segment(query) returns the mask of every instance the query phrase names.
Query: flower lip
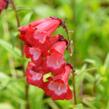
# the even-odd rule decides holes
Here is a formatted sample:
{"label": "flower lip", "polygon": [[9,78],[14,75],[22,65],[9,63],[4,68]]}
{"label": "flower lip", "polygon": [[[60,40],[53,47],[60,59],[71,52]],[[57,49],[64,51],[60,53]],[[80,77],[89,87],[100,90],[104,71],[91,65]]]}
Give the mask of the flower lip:
{"label": "flower lip", "polygon": [[59,78],[58,80],[51,81],[48,85],[49,90],[53,91],[57,96],[58,94],[58,96],[63,94],[67,92],[67,88],[65,84],[63,82],[63,80],[62,82]]}
{"label": "flower lip", "polygon": [[41,55],[41,53],[40,49],[36,49],[31,47],[29,50],[29,51],[32,56],[32,57],[35,61],[39,59]]}
{"label": "flower lip", "polygon": [[36,68],[35,64],[33,62],[29,62],[26,70],[26,78],[28,83],[36,86],[40,88],[43,88],[43,80],[42,79],[43,75],[43,71],[40,70]]}
{"label": "flower lip", "polygon": [[56,52],[57,53],[52,53],[52,54],[47,56],[47,58],[46,63],[49,68],[58,69],[62,67],[63,64],[64,66],[65,62],[63,55],[60,54]]}
{"label": "flower lip", "polygon": [[70,45],[69,44],[67,40],[65,39],[62,40],[66,42],[66,46]]}
{"label": "flower lip", "polygon": [[35,81],[41,80],[42,76],[42,73],[37,72],[30,70],[31,78],[34,82]]}

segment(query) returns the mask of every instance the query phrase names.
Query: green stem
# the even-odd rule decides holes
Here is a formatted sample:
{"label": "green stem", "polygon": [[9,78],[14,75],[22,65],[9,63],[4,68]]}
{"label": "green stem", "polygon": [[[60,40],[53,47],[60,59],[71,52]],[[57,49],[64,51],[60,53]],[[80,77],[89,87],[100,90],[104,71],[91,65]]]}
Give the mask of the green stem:
{"label": "green stem", "polygon": [[26,102],[25,109],[30,109],[29,98],[29,85],[27,84],[25,84],[25,96]]}
{"label": "green stem", "polygon": [[20,21],[18,16],[17,11],[15,4],[13,0],[10,0],[10,2],[14,11],[16,19],[17,25],[18,28],[20,25]]}
{"label": "green stem", "polygon": [[[25,87],[25,101],[26,99],[25,109],[30,109],[29,98],[29,86],[26,82]],[[16,6],[13,0],[10,0],[10,2],[14,11],[16,19],[18,29],[20,27],[20,23],[19,16],[18,17]],[[24,67],[23,65],[23,72],[25,72]],[[22,49],[24,48],[21,46],[21,50],[24,51]],[[22,51],[22,55],[23,57],[23,53]]]}
{"label": "green stem", "polygon": [[[77,30],[76,26],[77,28],[76,21],[76,8],[75,10],[76,4],[76,0],[73,0],[72,2],[73,6],[73,10],[74,14],[73,19],[74,24],[74,28],[73,39],[75,43],[76,39],[75,41],[76,36],[76,28]],[[72,76],[72,81],[73,87],[74,101],[75,106],[77,104],[76,91],[76,85],[75,81],[76,83],[75,78],[75,71],[73,71]],[[72,55],[72,60],[76,61],[75,52],[74,53],[73,57]],[[75,44],[72,43],[71,47],[72,45],[72,48],[75,48]]]}
{"label": "green stem", "polygon": [[73,99],[75,106],[77,103],[76,93],[75,80],[75,71],[73,71],[72,74],[72,79],[73,91],[74,98]]}

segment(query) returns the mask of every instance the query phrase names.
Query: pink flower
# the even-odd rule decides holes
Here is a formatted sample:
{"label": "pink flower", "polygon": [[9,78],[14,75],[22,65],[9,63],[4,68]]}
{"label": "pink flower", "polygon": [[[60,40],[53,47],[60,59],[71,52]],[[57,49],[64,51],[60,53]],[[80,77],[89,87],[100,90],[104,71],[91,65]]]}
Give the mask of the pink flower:
{"label": "pink flower", "polygon": [[43,60],[42,55],[42,53],[40,49],[38,48],[28,46],[30,45],[25,45],[24,48],[24,54],[25,54],[27,58],[31,58],[31,59],[35,64],[37,66],[41,64]]}
{"label": "pink flower", "polygon": [[45,73],[41,70],[37,69],[34,63],[33,62],[29,62],[26,70],[26,78],[28,83],[36,86],[40,88],[43,88],[43,73]]}
{"label": "pink flower", "polygon": [[52,45],[48,52],[48,53],[45,58],[45,67],[50,71],[54,73],[54,75],[55,75],[63,71],[63,67],[66,63],[64,59],[64,52],[67,46],[67,44],[65,40],[61,40],[63,41],[58,41],[54,44]]}
{"label": "pink flower", "polygon": [[65,40],[61,40],[63,41],[58,41],[52,46],[50,51],[52,52],[56,51],[61,54],[63,55],[65,50],[67,47],[68,42]]}
{"label": "pink flower", "polygon": [[[49,49],[50,49],[52,45],[59,41],[63,40],[63,36],[61,35],[54,35],[56,36],[52,36],[48,38],[47,38],[46,42],[43,44],[37,43],[33,44],[35,45],[34,48],[36,48],[40,49],[42,53],[46,54]],[[25,51],[25,46],[27,48],[28,45],[28,47],[32,45],[26,44],[25,44],[24,49],[24,53],[27,52],[27,49]],[[27,57],[28,57],[28,56],[27,55]]]}
{"label": "pink flower", "polygon": [[26,44],[31,45],[32,45],[33,42],[32,39],[35,29],[30,25],[26,26],[23,26],[19,28],[20,34],[20,39],[24,41]]}
{"label": "pink flower", "polygon": [[27,26],[23,26],[19,28],[20,34],[20,38],[25,42],[31,45],[33,45],[33,42],[35,45],[36,41],[38,43],[44,44],[47,38],[50,37],[51,34],[58,28],[62,21],[60,19],[56,18],[54,18],[50,17],[50,18],[39,20],[41,21],[38,21],[31,23]]}
{"label": "pink flower", "polygon": [[59,99],[71,99],[72,97],[72,93],[68,85],[68,81],[69,73],[70,73],[72,68],[71,69],[70,65],[65,65],[64,68],[64,72],[59,72],[61,73],[55,76],[49,81],[46,83],[45,84],[44,89],[46,94],[52,97],[52,99],[56,100]]}
{"label": "pink flower", "polygon": [[66,62],[65,63],[64,56],[63,55],[57,52],[51,52],[53,53],[49,53],[46,57],[45,62],[45,66],[49,71],[54,73],[54,75],[58,74],[59,72],[63,70],[63,66],[64,66]]}
{"label": "pink flower", "polygon": [[[52,34],[60,25],[62,26],[63,21],[59,19],[54,17],[50,17],[50,18],[43,19],[41,20],[35,21],[26,26],[23,26],[19,28],[20,34],[20,40],[21,38],[24,42],[24,51],[23,51],[26,56],[26,57],[31,59],[31,62],[29,62],[26,71],[26,78],[28,83],[32,85],[36,86],[43,89],[47,95],[51,96],[54,100],[63,99],[70,99],[72,98],[72,94],[68,84],[68,80],[69,74],[70,73],[72,69],[71,65],[67,64],[64,58],[64,52],[66,49],[68,44],[67,40],[64,39],[62,35],[58,35],[52,36]],[[44,78],[46,77],[46,74],[51,77]],[[45,80],[46,78],[47,80],[47,81]],[[51,75],[48,74],[50,73]]]}

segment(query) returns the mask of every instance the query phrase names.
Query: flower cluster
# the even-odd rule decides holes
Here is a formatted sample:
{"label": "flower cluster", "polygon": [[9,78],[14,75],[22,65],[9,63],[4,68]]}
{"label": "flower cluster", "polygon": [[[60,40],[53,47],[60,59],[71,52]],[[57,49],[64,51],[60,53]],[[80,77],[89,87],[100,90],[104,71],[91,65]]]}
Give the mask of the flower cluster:
{"label": "flower cluster", "polygon": [[6,8],[7,8],[8,4],[8,0],[0,0],[0,14],[2,11],[3,10]]}
{"label": "flower cluster", "polygon": [[64,39],[62,35],[56,35],[52,36],[52,33],[62,24],[62,20],[58,18],[52,17],[50,17],[48,18],[36,21],[33,22],[26,26],[22,26],[19,28],[20,34],[20,39],[24,41],[24,53],[26,56],[26,57],[31,59],[31,62],[29,62],[26,71],[26,75],[27,81],[28,83],[43,89],[47,95],[51,96],[53,100],[62,99],[71,99],[72,97],[72,93],[69,87],[68,82],[68,78],[70,73],[72,69],[71,65],[66,63],[65,59],[64,58],[64,52],[67,47],[68,43],[67,40]]}

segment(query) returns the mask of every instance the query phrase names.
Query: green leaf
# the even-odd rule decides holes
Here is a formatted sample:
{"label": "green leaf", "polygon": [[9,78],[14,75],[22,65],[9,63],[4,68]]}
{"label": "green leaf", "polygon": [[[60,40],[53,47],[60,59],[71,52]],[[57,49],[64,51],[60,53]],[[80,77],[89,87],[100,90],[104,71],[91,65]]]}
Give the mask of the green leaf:
{"label": "green leaf", "polygon": [[85,59],[85,62],[89,63],[93,65],[95,65],[96,64],[94,60],[90,59]]}
{"label": "green leaf", "polygon": [[106,69],[109,68],[109,53],[108,53],[106,58],[105,61],[104,65]]}
{"label": "green leaf", "polygon": [[24,25],[28,23],[29,23],[30,20],[32,16],[33,12],[26,14],[22,21],[22,25]]}
{"label": "green leaf", "polygon": [[76,109],[84,109],[82,104],[78,104],[73,108]]}
{"label": "green leaf", "polygon": [[[2,72],[0,72],[0,90],[5,89],[3,88],[7,87],[7,84],[11,82],[10,81],[11,78],[4,73]],[[1,108],[0,107],[0,109],[1,109]]]}
{"label": "green leaf", "polygon": [[21,56],[21,52],[18,48],[14,47],[9,43],[4,40],[0,39],[0,45],[9,53],[16,58],[20,58]]}
{"label": "green leaf", "polygon": [[57,100],[56,103],[58,103],[59,106],[63,108],[61,109],[68,109],[72,107],[72,105],[71,101],[65,100]]}

